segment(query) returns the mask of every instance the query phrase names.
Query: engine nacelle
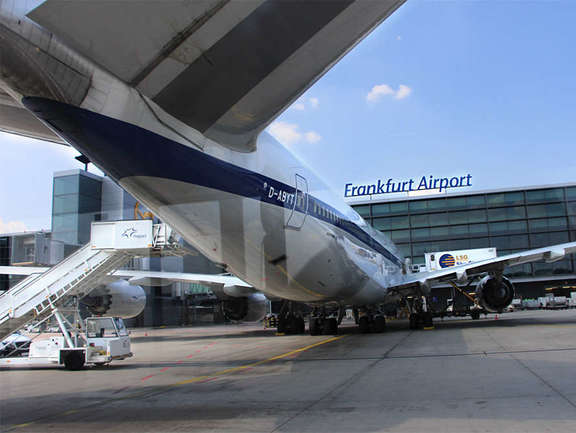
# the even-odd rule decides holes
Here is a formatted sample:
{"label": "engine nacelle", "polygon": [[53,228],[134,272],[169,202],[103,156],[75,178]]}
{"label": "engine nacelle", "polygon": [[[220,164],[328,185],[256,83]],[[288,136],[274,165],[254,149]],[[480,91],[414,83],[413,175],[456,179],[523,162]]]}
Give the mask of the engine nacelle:
{"label": "engine nacelle", "polygon": [[146,303],[146,295],[144,289],[139,286],[130,284],[124,280],[119,280],[112,283],[102,286],[91,291],[89,295],[81,299],[80,304],[85,308],[93,315],[102,315],[125,318],[124,319],[136,317],[144,310]]}
{"label": "engine nacelle", "polygon": [[513,285],[509,279],[502,277],[500,283],[492,276],[488,275],[480,280],[476,287],[476,294],[478,298],[479,305],[489,312],[502,312],[505,308],[511,304],[515,293]]}
{"label": "engine nacelle", "polygon": [[262,293],[252,293],[247,296],[233,298],[229,298],[222,300],[222,311],[225,317],[230,320],[237,321],[255,322],[263,319],[267,312],[267,299]]}

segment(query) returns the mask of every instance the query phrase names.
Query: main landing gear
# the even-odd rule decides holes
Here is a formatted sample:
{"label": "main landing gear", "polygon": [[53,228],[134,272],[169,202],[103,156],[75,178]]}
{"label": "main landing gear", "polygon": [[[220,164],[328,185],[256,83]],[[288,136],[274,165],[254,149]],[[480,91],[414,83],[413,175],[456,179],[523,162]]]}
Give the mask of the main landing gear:
{"label": "main landing gear", "polygon": [[282,306],[280,313],[278,317],[277,332],[280,334],[294,335],[297,334],[305,334],[305,323],[304,318],[301,313],[294,310],[292,302],[286,301]]}
{"label": "main landing gear", "polygon": [[336,313],[332,312],[332,313],[327,312],[326,307],[315,307],[310,316],[309,327],[310,335],[334,335],[338,334],[338,328],[344,316],[345,312],[344,307],[340,307]]}
{"label": "main landing gear", "polygon": [[382,312],[378,311],[374,311],[370,309],[366,308],[359,309],[355,307],[353,310],[354,316],[359,329],[360,333],[383,333],[386,329],[386,320],[385,316]]}

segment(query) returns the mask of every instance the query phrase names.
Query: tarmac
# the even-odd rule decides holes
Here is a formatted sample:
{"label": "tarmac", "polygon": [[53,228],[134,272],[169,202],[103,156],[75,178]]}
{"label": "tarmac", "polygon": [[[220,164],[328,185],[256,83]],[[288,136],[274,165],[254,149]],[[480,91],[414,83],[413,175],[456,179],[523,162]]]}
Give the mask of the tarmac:
{"label": "tarmac", "polygon": [[352,324],[344,325],[339,336],[276,336],[274,332],[254,325],[217,326],[137,330],[132,333],[134,357],[105,367],[71,371],[54,368],[16,368],[0,370],[0,431],[33,432],[406,432],[413,433],[432,432],[564,432],[576,430],[576,310],[515,312],[476,320],[452,319],[437,322],[434,330],[409,331],[406,321],[391,321],[387,333],[361,335]]}

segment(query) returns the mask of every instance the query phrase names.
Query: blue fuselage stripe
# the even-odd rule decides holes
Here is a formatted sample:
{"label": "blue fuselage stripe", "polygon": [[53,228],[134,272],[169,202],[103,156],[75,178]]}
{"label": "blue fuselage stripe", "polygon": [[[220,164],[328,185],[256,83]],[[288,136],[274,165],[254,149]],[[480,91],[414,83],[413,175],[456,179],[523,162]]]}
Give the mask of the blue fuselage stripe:
{"label": "blue fuselage stripe", "polygon": [[307,193],[308,203],[296,201],[296,188],[274,179],[219,159],[197,150],[178,143],[135,125],[95,113],[91,111],[47,99],[30,97],[23,100],[24,105],[45,121],[51,125],[80,151],[99,166],[106,168],[109,175],[117,180],[129,177],[144,176],[171,179],[230,193],[292,210],[295,201],[295,210],[304,213],[339,228],[360,241],[398,266],[402,266],[401,260],[365,231],[339,211],[326,203]]}

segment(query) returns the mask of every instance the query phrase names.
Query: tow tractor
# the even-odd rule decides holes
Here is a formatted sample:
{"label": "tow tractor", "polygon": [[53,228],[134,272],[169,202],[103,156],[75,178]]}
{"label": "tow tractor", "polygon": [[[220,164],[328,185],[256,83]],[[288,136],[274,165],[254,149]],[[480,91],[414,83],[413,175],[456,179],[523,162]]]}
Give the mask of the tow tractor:
{"label": "tow tractor", "polygon": [[[56,312],[55,317],[60,325],[60,335],[52,336],[36,341],[39,336],[46,336],[46,333],[40,333],[29,341],[29,345],[23,347],[22,340],[26,338],[24,334],[7,339],[19,342],[11,352],[9,345],[3,352],[4,356],[0,358],[0,366],[30,366],[53,365],[64,366],[70,370],[78,370],[87,364],[102,366],[110,363],[115,360],[122,360],[132,356],[129,333],[126,328],[122,319],[114,317],[91,317],[84,320],[76,332],[64,316]],[[29,330],[26,335],[34,335]]]}

